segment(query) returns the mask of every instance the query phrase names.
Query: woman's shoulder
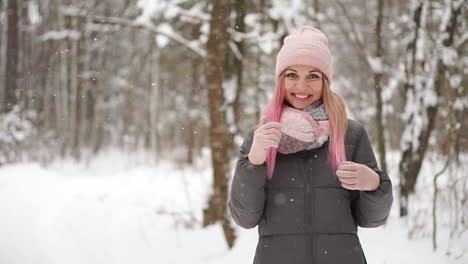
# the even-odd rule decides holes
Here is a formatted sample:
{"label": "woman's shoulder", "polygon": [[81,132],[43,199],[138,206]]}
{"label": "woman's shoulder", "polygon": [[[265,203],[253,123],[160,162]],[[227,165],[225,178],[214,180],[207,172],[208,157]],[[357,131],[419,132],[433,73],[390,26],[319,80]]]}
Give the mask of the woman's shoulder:
{"label": "woman's shoulder", "polygon": [[357,121],[352,119],[348,119],[347,122],[347,127],[345,135],[345,143],[348,144],[354,144],[358,138],[362,135],[363,132],[365,132],[365,128],[362,124]]}
{"label": "woman's shoulder", "polygon": [[359,122],[353,119],[349,119],[348,117],[347,122],[348,124],[347,125],[348,129],[355,130],[359,130],[364,129],[364,126]]}

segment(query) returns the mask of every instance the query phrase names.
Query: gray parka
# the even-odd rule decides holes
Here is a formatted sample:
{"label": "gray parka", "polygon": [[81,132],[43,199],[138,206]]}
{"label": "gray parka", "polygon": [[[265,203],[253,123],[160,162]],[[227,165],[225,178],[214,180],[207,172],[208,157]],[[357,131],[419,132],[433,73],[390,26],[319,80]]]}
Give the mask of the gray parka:
{"label": "gray parka", "polygon": [[328,142],[320,148],[284,155],[278,153],[272,180],[267,180],[266,163],[259,165],[252,165],[247,158],[253,139],[254,129],[252,129],[242,144],[231,187],[228,204],[232,217],[238,225],[244,228],[252,228],[258,225],[259,238],[253,264],[360,264],[367,263],[357,234],[357,226],[366,227],[376,227],[385,223],[393,201],[392,184],[387,174],[378,168],[368,136],[363,126],[353,120],[348,120],[348,126],[345,136],[345,147],[347,159],[354,162],[364,164],[376,171],[380,177],[380,187],[374,191],[352,191],[344,188],[329,167],[327,159],[328,151]]}

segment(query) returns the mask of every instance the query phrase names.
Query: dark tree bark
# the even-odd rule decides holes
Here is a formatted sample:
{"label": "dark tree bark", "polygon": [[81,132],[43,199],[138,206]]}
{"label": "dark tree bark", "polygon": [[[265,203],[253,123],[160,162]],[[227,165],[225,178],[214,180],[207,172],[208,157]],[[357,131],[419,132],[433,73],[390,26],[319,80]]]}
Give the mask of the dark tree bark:
{"label": "dark tree bark", "polygon": [[[199,101],[199,97],[202,96],[202,89],[200,81],[200,77],[202,73],[202,69],[198,66],[201,65],[202,61],[200,57],[191,55],[191,65],[192,63],[191,72],[191,94],[193,95],[188,97],[188,103],[189,109],[196,110],[200,109],[197,103]],[[200,127],[199,122],[199,118],[191,116],[189,116],[188,124],[188,128],[186,132],[187,144],[187,164],[192,165],[196,154],[196,140],[198,137],[198,128]]]}
{"label": "dark tree bark", "polygon": [[319,28],[321,27],[320,25],[320,21],[318,15],[318,14],[320,11],[320,7],[319,0],[313,0],[313,6],[315,14],[315,18],[314,16],[313,20],[316,25],[314,26]]}
{"label": "dark tree bark", "polygon": [[[4,33],[5,27],[5,23],[0,23],[0,75],[0,113],[2,113],[5,111],[5,107],[3,106],[5,103],[5,97],[4,93],[6,92],[5,85],[6,84],[4,79],[5,71],[4,66],[6,65],[2,62],[4,62],[6,58],[4,56],[3,52],[4,48],[3,47],[5,42]],[[4,17],[4,1],[0,0],[0,16]]]}
{"label": "dark tree bark", "polygon": [[[33,59],[31,51],[31,33],[26,30],[20,30],[19,34],[19,38],[18,67],[18,79],[17,84],[19,89],[18,98],[18,104],[24,109],[31,110],[30,106],[32,98],[32,93],[30,80],[31,78],[31,71],[30,66]],[[29,0],[20,0],[19,17],[19,22],[20,28],[26,28],[30,27],[29,23],[28,14],[28,10]]]}
{"label": "dark tree bark", "polygon": [[19,20],[18,9],[18,0],[8,0],[7,7],[7,32],[6,55],[6,64],[5,87],[5,101],[2,103],[3,107],[3,112],[7,112],[11,110],[17,103],[18,82],[18,70],[19,62],[18,64],[19,46],[19,29],[18,24]]}
{"label": "dark tree bark", "polygon": [[[400,208],[400,216],[402,217],[408,215],[408,200],[409,194],[413,191],[411,187],[415,186],[417,175],[415,172],[419,172],[421,166],[422,160],[418,162],[410,159],[412,159],[413,150],[411,146],[403,151],[402,157],[399,165],[400,177],[400,196],[399,200]],[[407,100],[406,95],[408,91],[414,89],[414,83],[409,80],[416,73],[416,65],[415,61],[416,57],[416,44],[420,36],[421,20],[422,12],[424,3],[423,1],[419,1],[413,12],[414,32],[414,36],[412,40],[408,45],[407,49],[408,53],[407,62],[405,66],[406,68],[407,80],[404,86],[403,97],[403,103],[404,107],[408,103]]]}
{"label": "dark tree bark", "polygon": [[[234,61],[237,78],[236,87],[237,85],[236,95],[233,104],[235,126],[238,134],[240,131],[240,121],[242,117],[243,113],[243,107],[241,99],[244,90],[243,87],[243,57],[239,59],[236,57]],[[246,9],[245,0],[240,0],[235,2],[236,15],[236,19],[235,26],[236,31],[245,33],[246,29],[244,19],[245,21]],[[236,44],[240,54],[244,57],[245,51],[244,43],[242,40],[236,43]]]}
{"label": "dark tree bark", "polygon": [[[376,114],[375,118],[377,126],[378,142],[378,148],[380,160],[380,163],[382,170],[387,171],[386,156],[385,137],[384,133],[383,116],[383,111],[382,88],[381,84],[382,76],[382,69],[376,72],[374,70],[374,84],[376,96]],[[377,0],[378,4],[377,14],[376,31],[376,57],[383,65],[383,57],[382,34],[382,26],[383,18],[384,0]]]}
{"label": "dark tree bark", "polygon": [[[440,103],[437,102],[433,104],[425,106],[426,117],[426,121],[422,126],[417,138],[418,148],[414,150],[412,144],[408,144],[403,151],[401,160],[399,165],[400,177],[400,216],[407,216],[409,208],[408,199],[410,194],[414,192],[415,187],[424,158],[428,148],[428,142],[435,125],[436,118]],[[451,15],[449,23],[437,34],[443,38],[442,45],[449,48],[453,45],[454,39],[457,29],[461,24],[458,19],[463,16],[463,3],[456,6],[451,1]],[[437,98],[442,97],[442,91],[446,77],[447,67],[442,60],[441,56],[438,56],[436,64],[436,76],[429,80],[434,82],[432,85]],[[415,52],[418,33],[415,31],[416,36],[410,47],[409,51],[413,54],[409,61],[413,64],[407,65],[410,69],[414,70],[407,74],[415,74],[416,64]],[[415,10],[414,18],[418,30],[420,23],[421,15],[424,3],[422,0]],[[405,88],[407,93],[415,89],[414,82],[407,82]],[[409,125],[412,121],[412,116],[407,120]],[[405,103],[413,103],[406,100]]]}
{"label": "dark tree bark", "polygon": [[210,30],[207,46],[207,57],[205,67],[205,75],[208,92],[209,112],[211,124],[210,129],[210,144],[214,177],[213,186],[213,193],[210,198],[208,207],[203,211],[203,227],[220,221],[222,225],[227,243],[230,248],[234,245],[235,237],[234,230],[231,226],[228,217],[226,208],[228,186],[229,158],[227,145],[230,145],[230,140],[224,105],[225,101],[222,84],[225,76],[225,54],[227,46],[228,37],[227,33],[229,14],[229,0],[214,0],[211,13]]}

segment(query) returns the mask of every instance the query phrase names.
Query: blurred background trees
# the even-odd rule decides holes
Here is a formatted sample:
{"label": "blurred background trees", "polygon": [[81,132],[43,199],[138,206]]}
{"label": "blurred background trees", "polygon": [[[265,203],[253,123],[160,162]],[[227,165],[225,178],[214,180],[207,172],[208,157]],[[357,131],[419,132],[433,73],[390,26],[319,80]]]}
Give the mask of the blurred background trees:
{"label": "blurred background trees", "polygon": [[[398,157],[398,177],[400,216],[411,214],[410,198],[420,177],[435,177],[435,175],[420,175],[421,165],[431,154],[456,169],[467,151],[468,107],[467,76],[467,4],[462,0],[369,1],[359,0],[306,1],[280,0],[228,1],[158,0],[0,0],[0,146],[0,164],[34,160],[46,164],[57,157],[71,157],[78,160],[89,159],[105,148],[118,148],[124,151],[146,150],[156,159],[172,159],[189,166],[205,147],[211,149],[214,172],[213,195],[205,212],[205,225],[223,221],[230,246],[234,238],[226,224],[225,201],[230,170],[228,162],[237,156],[237,146],[250,128],[255,126],[262,110],[275,88],[274,69],[276,54],[285,36],[299,26],[306,24],[318,27],[328,36],[330,48],[334,57],[334,81],[332,88],[345,97],[350,117],[364,124],[369,131],[382,167],[386,168],[390,158]],[[467,207],[466,179],[462,185],[455,184],[454,210]],[[468,225],[467,212],[456,216],[457,228]]]}

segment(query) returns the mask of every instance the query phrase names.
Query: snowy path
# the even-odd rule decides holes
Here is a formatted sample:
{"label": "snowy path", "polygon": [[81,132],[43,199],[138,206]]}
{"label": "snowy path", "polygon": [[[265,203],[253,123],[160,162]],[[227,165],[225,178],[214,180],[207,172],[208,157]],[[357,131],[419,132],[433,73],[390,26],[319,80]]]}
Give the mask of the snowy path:
{"label": "snowy path", "polygon": [[[0,168],[0,263],[11,264],[59,264],[150,263],[189,263],[200,264],[221,263],[225,264],[252,263],[257,237],[257,229],[248,230],[238,229],[239,238],[235,247],[230,251],[226,248],[221,229],[218,225],[203,229],[198,228],[188,229],[183,225],[188,218],[183,215],[168,215],[167,212],[180,212],[195,211],[197,220],[201,218],[201,209],[207,196],[206,189],[211,183],[208,170],[200,172],[178,170],[165,163],[157,168],[143,167],[128,169],[115,165],[109,169],[99,168],[83,170],[70,164],[59,167],[45,169],[33,164],[26,164]],[[432,253],[430,240],[407,241],[404,225],[393,214],[386,227],[375,229],[360,229],[360,238],[369,263],[377,264],[392,263],[398,264],[431,263],[443,264],[468,263],[468,255],[456,261],[448,258],[441,252]],[[188,188],[184,189],[184,182],[188,183]]]}

